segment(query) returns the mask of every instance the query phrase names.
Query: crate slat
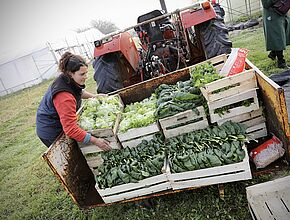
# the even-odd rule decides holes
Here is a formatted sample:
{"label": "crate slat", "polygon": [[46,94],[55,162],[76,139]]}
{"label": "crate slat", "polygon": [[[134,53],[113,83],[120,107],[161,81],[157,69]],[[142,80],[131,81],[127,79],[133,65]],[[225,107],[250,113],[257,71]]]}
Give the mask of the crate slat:
{"label": "crate slat", "polygon": [[[237,74],[236,75],[223,78],[207,84],[202,88],[203,92],[205,92],[204,95],[208,102],[209,101],[213,101],[217,99],[218,98],[212,98],[216,96],[223,98],[246,91],[250,88],[250,89],[255,88],[257,88],[257,83],[254,70],[250,69],[252,70],[247,70],[241,73]],[[234,87],[226,89],[225,91],[221,91],[216,94],[212,92],[221,89],[226,88],[229,86],[234,86]],[[248,86],[249,83],[252,86]]]}
{"label": "crate slat", "polygon": [[148,188],[144,188],[132,191],[125,194],[114,195],[112,196],[107,197],[103,197],[104,202],[106,203],[110,203],[118,201],[120,201],[146,195],[162,191],[171,189],[171,186],[169,182],[165,182],[160,184],[151,186]]}
{"label": "crate slat", "polygon": [[153,139],[154,134],[148,134],[150,135],[140,137],[132,140],[127,141],[123,141],[122,144],[122,146],[123,148],[128,147],[130,148],[135,147],[143,141],[141,140],[146,140],[148,141],[152,139]]}
{"label": "crate slat", "polygon": [[263,115],[262,108],[258,108],[260,109],[256,110],[242,114],[233,117],[220,120],[217,122],[219,126],[220,125],[227,121],[231,121],[236,122],[243,124],[248,127],[247,128],[246,133],[248,136],[248,140],[252,140],[267,136],[268,134],[266,124],[266,120],[264,116]]}
{"label": "crate slat", "polygon": [[252,178],[251,172],[249,164],[249,158],[245,147],[242,148],[246,152],[245,157],[241,162],[237,163],[208,168],[190,171],[179,173],[168,173],[168,177],[172,185],[172,189],[180,189],[192,187],[197,187],[214,184],[244,180]]}
{"label": "crate slat", "polygon": [[246,121],[254,119],[254,118],[262,116],[262,108],[257,109],[259,110],[253,110],[255,111],[248,112],[238,115],[235,116],[228,119],[222,119],[217,122],[218,124],[219,125],[220,125],[229,120],[234,121],[232,122],[237,122],[242,123],[246,122]]}
{"label": "crate slat", "polygon": [[118,133],[118,137],[121,142],[123,141],[127,141],[132,139],[137,138],[141,136],[146,136],[146,135],[158,132],[159,130],[157,123],[154,123],[150,125],[145,127],[135,128],[129,129],[127,132],[123,133]]}
{"label": "crate slat", "polygon": [[[197,107],[199,114],[196,114],[194,111],[190,110],[185,111],[169,117],[162,119],[159,120],[160,125],[164,134],[165,138],[168,138],[180,135],[181,134],[190,132],[195,130],[202,129],[208,126],[208,123],[204,109],[201,105],[200,107]],[[183,125],[183,124],[188,122],[188,124]],[[193,120],[199,120],[195,122]],[[174,125],[174,128],[170,128],[173,127]]]}
{"label": "crate slat", "polygon": [[247,139],[251,140],[254,140],[262,137],[266,137],[268,134],[266,127],[261,130],[253,132],[246,134],[250,137]]}
{"label": "crate slat", "polygon": [[[231,118],[235,116],[239,115],[259,109],[259,101],[258,101],[256,89],[254,89],[241,94],[237,95],[220,100],[214,102],[210,104],[208,104],[210,117],[212,123]],[[215,113],[213,112],[217,109],[246,100],[251,98],[255,101],[248,106],[241,106],[235,107],[230,109],[222,115],[217,114],[219,113]]]}
{"label": "crate slat", "polygon": [[102,160],[101,156],[96,156],[92,157],[86,157],[87,163],[91,169],[95,168],[102,164],[103,162],[103,158]]}
{"label": "crate slat", "polygon": [[101,196],[108,196],[123,193],[127,193],[125,192],[130,191],[142,188],[155,184],[165,182],[167,181],[167,177],[166,174],[161,174],[159,175],[150,177],[142,180],[137,183],[132,183],[124,184],[112,187],[113,188],[101,189],[97,188]]}
{"label": "crate slat", "polygon": [[95,184],[96,189],[104,201],[105,203],[109,203],[124,200],[133,198],[150,194],[166,190],[171,189],[171,185],[168,179],[167,174],[169,172],[169,168],[168,161],[164,159],[164,165],[161,171],[163,173],[158,175],[154,176],[141,180],[137,183],[132,183],[124,184],[112,187],[113,188],[100,189],[97,183]]}
{"label": "crate slat", "polygon": [[219,108],[227,106],[231,104],[237,103],[251,98],[255,98],[257,97],[257,93],[255,88],[250,90],[249,90],[239,94],[237,94],[233,96],[227,97],[221,100],[217,100],[213,102],[211,102],[209,106],[209,110],[212,111]]}

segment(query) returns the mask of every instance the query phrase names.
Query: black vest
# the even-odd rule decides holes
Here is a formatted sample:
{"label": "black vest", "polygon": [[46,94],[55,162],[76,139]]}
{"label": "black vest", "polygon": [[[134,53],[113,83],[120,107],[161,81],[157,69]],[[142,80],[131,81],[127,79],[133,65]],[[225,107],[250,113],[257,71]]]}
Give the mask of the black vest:
{"label": "black vest", "polygon": [[70,77],[61,74],[52,84],[48,89],[43,98],[39,106],[37,111],[36,122],[36,129],[37,135],[41,138],[53,141],[56,139],[59,134],[63,131],[59,116],[54,106],[53,102],[53,98],[57,93],[65,91],[72,94],[76,100],[76,112],[80,108],[81,104],[81,98],[82,90],[85,86],[80,86],[73,81]]}

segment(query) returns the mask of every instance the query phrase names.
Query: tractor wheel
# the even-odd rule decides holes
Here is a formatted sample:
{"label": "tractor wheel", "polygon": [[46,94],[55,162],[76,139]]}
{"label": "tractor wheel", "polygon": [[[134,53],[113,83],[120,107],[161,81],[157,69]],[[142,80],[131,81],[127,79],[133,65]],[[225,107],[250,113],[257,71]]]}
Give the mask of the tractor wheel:
{"label": "tractor wheel", "polygon": [[94,73],[94,80],[96,81],[97,85],[97,92],[100,93],[109,93],[122,88],[124,87],[122,81],[122,80],[119,62],[118,55],[117,53],[109,53],[96,58],[95,59],[93,63]]}
{"label": "tractor wheel", "polygon": [[207,59],[208,59],[221,54],[229,54],[231,51],[232,43],[229,39],[228,30],[224,22],[224,11],[221,7],[220,5],[215,5],[213,6],[217,15],[216,18],[213,19],[202,24],[201,23],[200,30],[201,40],[202,42],[206,58]]}

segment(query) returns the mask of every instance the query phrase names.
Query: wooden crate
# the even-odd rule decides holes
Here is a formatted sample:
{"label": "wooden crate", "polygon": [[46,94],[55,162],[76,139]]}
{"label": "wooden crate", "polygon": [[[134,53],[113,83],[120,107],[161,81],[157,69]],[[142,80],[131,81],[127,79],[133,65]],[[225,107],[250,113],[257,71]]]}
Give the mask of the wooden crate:
{"label": "wooden crate", "polygon": [[242,148],[246,152],[245,157],[241,162],[237,163],[220,166],[190,171],[179,173],[169,173],[168,176],[170,182],[173,190],[188,188],[193,187],[199,187],[209,185],[238,181],[242,180],[251,179],[252,177],[249,162],[249,158],[245,147]]}
{"label": "wooden crate", "polygon": [[218,72],[220,72],[225,63],[227,59],[227,55],[226,54],[222,54],[204,61],[196,64],[189,67],[190,71],[193,67],[194,68],[199,65],[202,64],[209,62],[212,64],[217,71]]}
{"label": "wooden crate", "polygon": [[161,130],[160,129],[158,124],[157,122],[145,127],[135,128],[129,129],[127,132],[123,133],[118,133],[117,135],[122,147],[135,147],[143,140],[150,140],[154,137],[152,136]]}
{"label": "wooden crate", "polygon": [[251,214],[253,219],[260,220],[289,220],[290,218],[290,176],[285,177],[281,178],[271,181],[247,187],[246,190],[248,203]]}
{"label": "wooden crate", "polygon": [[[96,167],[100,164],[100,157],[98,156],[90,156],[90,154],[96,153],[102,151],[100,148],[93,144],[89,143],[90,144],[79,143],[79,146],[82,152],[85,157],[90,168],[92,169]],[[121,145],[117,137],[112,129],[97,129],[92,131],[91,130],[91,134],[96,137],[105,139],[106,140],[110,142],[110,147],[113,149],[121,149]]]}
{"label": "wooden crate", "polygon": [[162,191],[171,189],[171,185],[168,179],[167,174],[169,167],[167,161],[165,160],[163,169],[162,170],[163,173],[159,175],[147,178],[142,180],[137,183],[130,183],[112,187],[113,188],[100,189],[96,183],[96,186],[95,186],[98,192],[104,201],[105,203],[109,203],[119,201],[125,200],[142,196]]}
{"label": "wooden crate", "polygon": [[[110,142],[110,147],[113,149],[121,149],[121,145],[120,142],[117,137],[116,133],[117,133],[121,118],[121,114],[117,114],[116,120],[113,127],[112,128],[108,128],[98,129],[87,131],[90,132],[95,137],[104,139]],[[90,143],[86,144],[82,143],[83,142],[78,142],[78,144],[82,152],[85,157],[90,168],[92,169],[97,166],[100,162],[100,157],[96,156],[89,157],[90,154],[95,153],[102,151],[100,148],[95,145]],[[124,107],[123,103],[119,95],[113,95],[118,97],[122,106],[121,111],[123,111]],[[84,105],[78,110],[77,115],[79,116],[81,115],[84,107]]]}
{"label": "wooden crate", "polygon": [[190,132],[196,130],[205,128],[209,125],[208,124],[207,118],[203,107],[201,106],[196,108],[199,112],[199,114],[197,114],[191,110],[188,110],[169,117],[161,119],[159,121],[162,131],[166,139],[177,136],[181,134]]}
{"label": "wooden crate", "polygon": [[[206,98],[209,109],[210,118],[212,123],[216,122],[249,112],[259,109],[259,103],[256,90],[258,89],[255,71],[251,69],[252,70],[247,70],[239,74],[221,79],[208,84],[201,88],[201,91],[205,98]],[[244,101],[249,99],[253,99],[253,103],[250,104],[250,106],[239,106],[230,108],[229,110],[222,115],[217,114],[214,110]]]}
{"label": "wooden crate", "polygon": [[234,122],[238,122],[243,124],[247,126],[246,134],[247,134],[249,140],[254,140],[263,137],[267,136],[266,120],[264,116],[263,115],[262,108],[259,109],[251,112],[246,113],[230,118],[224,120],[220,120],[218,123],[218,125],[220,125],[226,121],[230,120]]}

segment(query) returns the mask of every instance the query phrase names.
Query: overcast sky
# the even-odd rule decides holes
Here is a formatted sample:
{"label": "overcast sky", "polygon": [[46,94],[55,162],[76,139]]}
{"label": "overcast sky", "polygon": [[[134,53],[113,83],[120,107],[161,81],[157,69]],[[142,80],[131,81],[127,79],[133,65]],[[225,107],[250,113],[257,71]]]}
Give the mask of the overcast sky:
{"label": "overcast sky", "polygon": [[[96,0],[11,0],[0,0],[0,25],[1,29],[0,40],[0,59],[6,56],[15,56],[24,51],[28,51],[45,44],[48,41],[52,41],[63,36],[69,32],[78,28],[88,27],[91,20],[97,19],[111,21],[118,27],[122,29],[135,24],[138,16],[155,9],[161,9],[159,0],[106,0],[102,1]],[[165,0],[169,12],[189,5],[193,0]]]}

